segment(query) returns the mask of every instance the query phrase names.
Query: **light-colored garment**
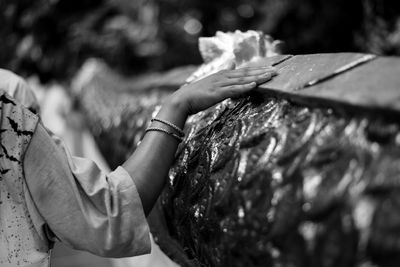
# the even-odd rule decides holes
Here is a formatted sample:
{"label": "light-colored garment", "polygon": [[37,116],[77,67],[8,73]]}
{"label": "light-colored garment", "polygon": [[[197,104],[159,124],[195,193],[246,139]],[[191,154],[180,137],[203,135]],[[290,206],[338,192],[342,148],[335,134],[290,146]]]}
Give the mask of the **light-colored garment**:
{"label": "light-colored garment", "polygon": [[117,258],[110,259],[111,265],[113,267],[179,267],[179,265],[173,261],[162,251],[158,245],[151,236],[151,244],[152,248],[151,250],[151,254],[144,255],[132,257],[121,258],[115,259]]}
{"label": "light-colored garment", "polygon": [[24,154],[30,142],[38,122],[38,118],[7,95],[4,91],[0,91],[1,124],[0,127],[0,193],[0,266],[20,266],[38,264],[35,266],[45,266],[49,263],[48,248],[48,242],[34,227],[31,215],[35,216],[37,213],[34,206],[29,204],[30,197],[26,185],[24,178],[23,167]]}
{"label": "light-colored garment", "polygon": [[[89,158],[95,162],[103,171],[110,172],[110,169],[96,144],[94,139],[83,120],[83,117],[73,116],[78,113],[73,110],[71,100],[64,88],[54,85],[46,89],[46,93],[39,98],[41,111],[40,116],[43,123],[47,128],[61,138],[71,154],[75,156]],[[91,254],[66,248],[61,242],[56,243],[52,251],[51,266],[65,266],[65,261],[70,266],[76,266],[83,267],[91,264],[94,265],[113,267],[175,267],[179,266],[166,256],[160,248],[151,237],[151,253],[144,255],[131,257],[117,258],[109,258],[97,257]]]}
{"label": "light-colored garment", "polygon": [[36,98],[34,94],[30,89],[25,80],[20,77],[12,72],[4,69],[0,69],[0,88],[25,107],[32,111],[37,113],[39,110],[39,105]]}
{"label": "light-colored garment", "polygon": [[58,239],[76,249],[89,251],[95,254],[110,257],[124,257],[144,254],[149,252],[149,246],[150,242],[148,225],[143,210],[139,195],[131,177],[123,168],[119,167],[108,175],[102,173],[95,163],[88,159],[69,156],[66,156],[68,152],[62,149],[60,144],[56,144],[44,128],[39,124],[26,151],[24,164],[25,178],[33,200],[44,221],[33,221],[38,228],[47,225]]}
{"label": "light-colored garment", "polygon": [[[58,239],[74,248],[89,251],[98,255],[114,257],[123,257],[143,254],[150,252],[149,230],[138,193],[131,177],[121,166],[108,175],[101,172],[99,168],[91,161],[87,159],[71,157],[63,148],[61,143],[56,143],[42,125],[38,123],[26,146],[22,147],[18,153],[20,157],[24,174],[17,179],[22,185],[23,189],[15,194],[15,187],[5,181],[12,181],[2,173],[0,198],[11,196],[12,201],[20,201],[22,206],[15,216],[19,218],[18,222],[10,219],[13,215],[15,205],[0,205],[0,243],[0,247],[0,266],[25,266],[47,266],[49,251],[53,241]],[[20,236],[28,237],[29,242],[23,238],[14,238],[11,244],[19,248],[18,253],[10,250],[11,235],[6,236],[2,234],[7,226]],[[16,77],[4,75],[0,72],[0,89],[9,91],[5,84],[14,84],[4,82],[4,77],[12,79]],[[0,128],[7,127],[0,137],[3,145],[3,133],[11,132],[2,117]],[[36,124],[38,118],[17,103],[17,107],[36,119]],[[1,162],[1,168],[7,168],[7,163]],[[12,144],[9,139],[6,144]],[[8,224],[2,222],[7,220]]]}

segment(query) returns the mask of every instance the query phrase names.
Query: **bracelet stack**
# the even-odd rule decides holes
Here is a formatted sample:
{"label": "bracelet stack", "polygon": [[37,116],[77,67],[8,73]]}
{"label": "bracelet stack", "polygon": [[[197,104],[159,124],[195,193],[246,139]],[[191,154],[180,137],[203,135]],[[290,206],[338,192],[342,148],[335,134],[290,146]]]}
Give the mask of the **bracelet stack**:
{"label": "bracelet stack", "polygon": [[164,120],[157,118],[153,118],[152,117],[151,122],[156,121],[157,121],[169,126],[178,132],[179,136],[183,137],[185,135],[182,129],[179,128],[179,127],[172,123],[165,120]]}
{"label": "bracelet stack", "polygon": [[174,130],[176,131],[176,133],[160,127],[151,127],[147,128],[145,132],[154,131],[162,132],[167,134],[173,137],[180,142],[182,142],[184,138],[185,134],[184,134],[183,130],[174,124],[168,121],[162,119],[156,118],[152,118],[151,121],[152,122],[156,121],[168,126]]}

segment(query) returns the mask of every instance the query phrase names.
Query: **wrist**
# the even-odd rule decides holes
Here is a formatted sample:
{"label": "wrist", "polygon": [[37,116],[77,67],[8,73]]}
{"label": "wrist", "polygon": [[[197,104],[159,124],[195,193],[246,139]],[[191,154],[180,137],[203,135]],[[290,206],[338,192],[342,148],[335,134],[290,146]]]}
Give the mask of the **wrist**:
{"label": "wrist", "polygon": [[187,105],[186,105],[184,101],[177,96],[173,94],[166,99],[162,105],[162,106],[156,117],[161,119],[166,120],[177,125],[178,127],[183,128],[184,125],[189,114]]}
{"label": "wrist", "polygon": [[175,92],[169,96],[165,101],[163,105],[163,107],[173,110],[183,116],[188,117],[190,114],[190,109],[188,103],[182,95],[177,92]]}

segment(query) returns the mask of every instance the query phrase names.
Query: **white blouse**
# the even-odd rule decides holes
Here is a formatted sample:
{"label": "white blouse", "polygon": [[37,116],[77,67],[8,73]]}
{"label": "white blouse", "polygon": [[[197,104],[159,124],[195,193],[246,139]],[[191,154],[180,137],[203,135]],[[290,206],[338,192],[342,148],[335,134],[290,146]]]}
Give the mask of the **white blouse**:
{"label": "white blouse", "polygon": [[[5,96],[0,102],[1,107],[0,134],[1,139],[0,162],[0,266],[48,266],[50,251],[54,242],[58,240],[76,249],[85,250],[97,255],[109,257],[125,257],[149,253],[151,248],[148,226],[139,195],[132,179],[126,171],[121,167],[108,174],[102,172],[95,163],[88,159],[73,157],[68,154],[61,141],[50,134],[41,124],[36,116],[4,92],[10,92],[10,86],[19,86],[18,92],[29,90],[19,77],[11,73],[0,70],[0,96]],[[13,125],[7,117],[11,117],[18,123]],[[4,77],[13,81],[6,83]]]}

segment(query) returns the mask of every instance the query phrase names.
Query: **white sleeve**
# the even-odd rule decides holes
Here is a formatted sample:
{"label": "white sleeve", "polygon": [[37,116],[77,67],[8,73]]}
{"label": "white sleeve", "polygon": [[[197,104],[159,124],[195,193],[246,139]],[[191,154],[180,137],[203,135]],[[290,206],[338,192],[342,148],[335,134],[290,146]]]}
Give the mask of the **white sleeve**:
{"label": "white sleeve", "polygon": [[121,166],[109,174],[103,173],[94,162],[88,159],[72,157],[52,140],[42,125],[39,124],[33,136],[25,155],[24,165],[25,177],[29,191],[36,207],[50,229],[58,239],[76,249],[85,250],[97,255],[109,257],[126,257],[149,253],[151,249],[148,224],[143,209],[140,197],[133,180],[127,172]]}

